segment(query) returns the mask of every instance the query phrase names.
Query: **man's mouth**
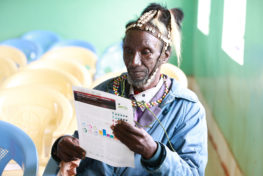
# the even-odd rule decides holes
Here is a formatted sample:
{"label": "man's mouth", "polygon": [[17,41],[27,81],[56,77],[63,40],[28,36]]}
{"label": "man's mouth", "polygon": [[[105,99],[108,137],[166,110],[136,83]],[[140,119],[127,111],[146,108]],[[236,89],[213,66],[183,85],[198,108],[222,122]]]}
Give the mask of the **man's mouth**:
{"label": "man's mouth", "polygon": [[140,77],[145,76],[145,72],[141,71],[135,71],[137,72],[132,72],[133,75],[137,77]]}
{"label": "man's mouth", "polygon": [[147,73],[145,71],[139,70],[129,70],[129,75],[130,75],[132,79],[137,80],[142,80],[146,77]]}

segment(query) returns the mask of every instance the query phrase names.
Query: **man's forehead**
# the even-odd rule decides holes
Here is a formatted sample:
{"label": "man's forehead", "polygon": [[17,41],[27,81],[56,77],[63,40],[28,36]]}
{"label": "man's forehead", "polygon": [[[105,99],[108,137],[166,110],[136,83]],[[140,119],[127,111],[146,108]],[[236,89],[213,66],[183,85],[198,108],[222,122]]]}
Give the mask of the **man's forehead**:
{"label": "man's forehead", "polygon": [[149,33],[144,31],[139,31],[135,30],[133,31],[129,31],[126,35],[124,39],[124,45],[137,44],[139,44],[143,46],[151,46],[156,47],[156,46],[161,44],[162,42],[154,36]]}

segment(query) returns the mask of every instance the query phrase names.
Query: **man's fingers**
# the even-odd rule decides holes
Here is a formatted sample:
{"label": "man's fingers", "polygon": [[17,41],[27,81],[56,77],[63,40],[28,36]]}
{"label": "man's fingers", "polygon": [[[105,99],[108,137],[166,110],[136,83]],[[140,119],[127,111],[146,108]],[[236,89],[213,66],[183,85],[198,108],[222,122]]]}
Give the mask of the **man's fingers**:
{"label": "man's fingers", "polygon": [[69,162],[77,159],[70,153],[61,151],[58,153],[58,156],[61,160],[65,162]]}
{"label": "man's fingers", "polygon": [[152,151],[147,149],[156,148],[156,144],[152,138],[144,129],[135,127],[125,122],[117,122],[119,123],[114,126],[112,126],[113,134],[123,143],[131,150],[144,156],[148,156],[148,154],[150,151],[151,153],[150,155],[152,154]]}
{"label": "man's fingers", "polygon": [[75,145],[71,147],[69,151],[68,149],[66,152],[71,154],[75,159],[80,159],[84,158],[86,153],[84,149],[83,149],[79,146],[75,146]]}
{"label": "man's fingers", "polygon": [[84,158],[86,154],[86,151],[79,146],[75,146],[75,150],[76,156],[80,159]]}
{"label": "man's fingers", "polygon": [[122,121],[118,121],[118,122],[115,126],[114,128],[121,128],[125,130],[125,131],[133,134],[137,136],[142,136],[142,129],[136,127],[129,124],[129,123]]}
{"label": "man's fingers", "polygon": [[64,147],[63,150],[60,146],[60,149],[58,153],[63,153],[64,155],[64,153],[68,154],[68,155],[73,157],[76,158],[83,159],[81,158],[85,157],[86,152],[85,151],[85,150],[78,146],[73,146],[72,148],[72,146],[68,148]]}
{"label": "man's fingers", "polygon": [[133,134],[126,131],[125,130],[125,129],[120,128],[116,128],[115,130],[114,128],[113,134],[123,143],[128,147],[131,149],[133,149],[136,145],[140,143],[140,137],[137,136]]}
{"label": "man's fingers", "polygon": [[77,164],[73,162],[71,162],[70,169],[72,169],[78,167],[78,164]]}
{"label": "man's fingers", "polygon": [[130,139],[128,138],[124,135],[120,133],[116,134],[116,137],[131,150],[137,153],[140,153],[141,147],[141,145],[139,145],[138,139]]}
{"label": "man's fingers", "polygon": [[84,149],[82,149],[79,145],[78,139],[71,137],[65,137],[59,142],[58,147],[58,156],[61,160],[66,161],[70,161],[78,159],[80,159],[84,158],[86,153]]}
{"label": "man's fingers", "polygon": [[131,148],[132,142],[134,140],[129,139],[128,137],[121,133],[117,132],[113,134],[116,136],[117,140],[118,139],[129,148],[131,149],[132,147]]}
{"label": "man's fingers", "polygon": [[139,137],[134,134],[128,131],[123,127],[121,127],[117,125],[116,124],[113,130],[113,132],[116,137],[121,136],[123,136],[125,140],[126,139],[128,141],[132,141],[136,139],[137,138]]}
{"label": "man's fingers", "polygon": [[72,167],[72,165],[71,165],[69,170],[67,170],[67,172],[69,176],[73,176],[76,175],[76,167]]}

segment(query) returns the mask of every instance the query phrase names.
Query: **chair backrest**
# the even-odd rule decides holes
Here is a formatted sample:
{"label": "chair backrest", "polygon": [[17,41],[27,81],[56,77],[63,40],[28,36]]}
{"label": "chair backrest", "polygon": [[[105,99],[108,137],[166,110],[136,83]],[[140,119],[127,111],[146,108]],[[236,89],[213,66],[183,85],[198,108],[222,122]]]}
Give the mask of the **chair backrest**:
{"label": "chair backrest", "polygon": [[174,65],[170,64],[171,63],[166,63],[161,66],[161,73],[165,74],[172,78],[176,79],[179,83],[185,87],[189,86],[188,85],[187,77],[186,76],[182,70]]}
{"label": "chair backrest", "polygon": [[10,46],[6,46],[0,45],[0,58],[5,58],[13,60],[18,66],[18,67],[22,67],[26,65],[27,63],[27,59],[24,53],[16,48]]}
{"label": "chair backrest", "polygon": [[70,74],[78,80],[82,85],[86,87],[90,87],[92,82],[91,74],[88,71],[85,67],[78,62],[73,60],[55,59],[42,59],[28,65],[26,68],[34,69],[45,68],[49,68],[59,70]]}
{"label": "chair backrest", "polygon": [[114,72],[110,72],[105,74],[102,76],[98,78],[92,83],[91,87],[93,88],[100,84],[101,83],[107,80],[121,75],[122,73],[127,72],[126,69],[122,69],[121,71]]}
{"label": "chair backrest", "polygon": [[50,31],[40,30],[36,30],[34,31],[30,31],[24,34],[23,34],[21,38],[24,39],[32,41],[36,43],[42,48],[43,52],[43,53],[49,49],[52,45],[60,40],[60,36],[55,33]]}
{"label": "chair backrest", "polygon": [[[63,95],[56,91],[49,88],[38,86],[32,86],[30,87],[24,87],[5,89],[0,89],[0,114],[1,120],[7,121],[17,126],[25,131],[32,139],[36,145],[39,154],[39,158],[40,164],[46,164],[47,160],[45,153],[49,153],[49,152],[53,137],[57,137],[60,135],[65,134],[66,128],[71,121],[73,115],[73,111],[72,107],[70,103]],[[48,141],[48,144],[44,144]],[[48,151],[44,150],[47,149]]]}
{"label": "chair backrest", "polygon": [[18,69],[15,63],[15,62],[10,59],[6,58],[1,58],[0,56],[0,84],[7,78],[17,71]]}
{"label": "chair backrest", "polygon": [[66,47],[73,46],[80,47],[88,49],[94,53],[96,54],[97,52],[96,53],[96,48],[90,43],[86,41],[82,40],[61,40],[63,41],[59,41],[55,43],[52,47],[53,48]]}
{"label": "chair backrest", "polygon": [[92,75],[95,73],[96,69],[97,56],[94,53],[87,49],[79,47],[62,47],[60,48],[55,48],[49,51],[40,58],[41,59],[51,58],[52,59],[72,59],[79,62],[80,63],[86,67],[90,71]]}
{"label": "chair backrest", "polygon": [[95,79],[96,79],[102,76],[107,73],[112,72],[114,72],[122,70],[126,68],[124,63],[123,60],[123,51],[122,42],[118,42],[111,45],[107,48],[105,50],[97,62],[96,67]]}
{"label": "chair backrest", "polygon": [[15,160],[20,166],[24,171],[24,176],[30,176],[28,175],[36,176],[38,171],[38,157],[36,148],[32,140],[31,139],[24,131],[17,127],[11,124],[4,121],[0,120],[0,133],[1,137],[0,144],[0,175],[2,175],[3,170],[10,160]]}
{"label": "chair backrest", "polygon": [[11,39],[1,42],[1,45],[5,45],[14,47],[18,49],[24,53],[26,55],[28,63],[29,62],[31,62],[37,59],[41,56],[43,51],[42,50],[40,46],[38,44],[31,41],[18,38],[13,38],[15,39]]}
{"label": "chair backrest", "polygon": [[69,99],[73,99],[72,86],[81,86],[81,83],[75,78],[69,74],[67,73],[62,72],[58,70],[43,68],[39,69],[28,69],[22,70],[16,73],[4,81],[0,86],[2,88],[7,88],[23,86],[27,85],[28,86],[36,85],[40,85],[53,88],[53,89],[57,90],[63,94]]}
{"label": "chair backrest", "polygon": [[58,173],[60,168],[59,167],[58,163],[51,157],[48,162],[46,166],[44,171],[43,176],[57,176]]}

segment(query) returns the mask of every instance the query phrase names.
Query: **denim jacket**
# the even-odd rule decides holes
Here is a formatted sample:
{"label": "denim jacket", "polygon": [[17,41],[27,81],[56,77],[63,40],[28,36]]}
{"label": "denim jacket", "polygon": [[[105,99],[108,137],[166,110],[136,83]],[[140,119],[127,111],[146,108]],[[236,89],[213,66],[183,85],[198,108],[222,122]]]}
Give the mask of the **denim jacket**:
{"label": "denim jacket", "polygon": [[[135,168],[125,167],[113,167],[96,160],[88,158],[83,159],[77,169],[77,175],[86,176],[116,176],[139,176],[156,175],[179,176],[204,175],[207,162],[207,158],[208,154],[207,149],[207,127],[205,114],[205,110],[195,94],[188,89],[183,87],[175,80],[171,78],[171,83],[169,92],[165,98],[159,106],[161,110],[158,114],[158,119],[160,120],[161,124],[156,120],[152,123],[151,127],[145,129],[153,138],[158,144],[158,162],[153,164],[142,159],[140,154],[135,154]],[[111,79],[96,87],[96,89],[113,93],[112,88],[113,81]],[[163,126],[166,131],[168,139],[162,127]],[[168,143],[170,139],[171,145]],[[127,95],[127,90],[125,94]]]}

